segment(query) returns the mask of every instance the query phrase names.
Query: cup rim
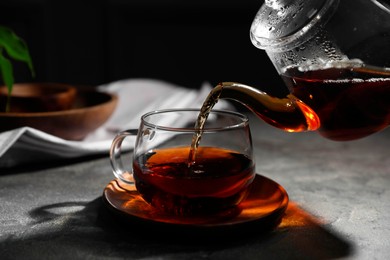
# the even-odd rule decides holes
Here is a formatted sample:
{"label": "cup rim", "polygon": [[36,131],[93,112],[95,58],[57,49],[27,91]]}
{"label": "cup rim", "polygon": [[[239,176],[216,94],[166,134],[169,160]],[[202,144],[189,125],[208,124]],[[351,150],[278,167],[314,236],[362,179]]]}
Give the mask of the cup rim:
{"label": "cup rim", "polygon": [[[165,126],[162,124],[148,122],[146,118],[152,115],[167,113],[176,112],[197,112],[198,115],[201,109],[189,108],[174,108],[172,109],[166,109],[154,110],[146,113],[141,116],[141,122],[145,125],[152,128],[160,130],[168,131],[181,132],[194,132],[196,129],[193,127],[184,126],[186,127],[175,127]],[[239,112],[229,110],[213,109],[210,112],[210,114],[214,114],[227,115],[233,116],[239,119],[240,122],[232,124],[219,127],[209,127],[205,126],[202,132],[208,132],[228,130],[236,129],[248,126],[249,122],[249,118],[245,115]]]}

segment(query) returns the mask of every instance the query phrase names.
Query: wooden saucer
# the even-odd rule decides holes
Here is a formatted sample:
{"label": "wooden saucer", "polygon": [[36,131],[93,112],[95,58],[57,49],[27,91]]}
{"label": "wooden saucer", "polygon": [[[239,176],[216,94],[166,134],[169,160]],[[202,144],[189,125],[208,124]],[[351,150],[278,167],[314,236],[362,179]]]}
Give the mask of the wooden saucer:
{"label": "wooden saucer", "polygon": [[247,228],[251,229],[256,228],[257,231],[271,229],[279,223],[287,207],[289,200],[288,194],[282,186],[272,180],[261,175],[257,174],[250,193],[246,200],[241,203],[239,207],[230,211],[212,215],[187,217],[173,215],[156,210],[144,201],[141,196],[135,189],[131,190],[123,184],[120,180],[114,179],[106,186],[103,192],[103,200],[107,208],[117,216],[131,224],[136,224],[139,228],[139,224],[147,224],[149,228],[151,224],[166,228],[171,232],[175,229],[183,231],[188,230],[204,231],[225,230],[239,230],[242,232]]}

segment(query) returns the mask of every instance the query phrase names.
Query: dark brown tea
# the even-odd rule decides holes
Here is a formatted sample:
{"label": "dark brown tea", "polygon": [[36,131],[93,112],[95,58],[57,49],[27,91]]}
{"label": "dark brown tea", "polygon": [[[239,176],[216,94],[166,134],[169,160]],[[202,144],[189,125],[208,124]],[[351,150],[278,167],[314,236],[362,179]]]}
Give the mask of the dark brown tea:
{"label": "dark brown tea", "polygon": [[316,131],[326,138],[339,141],[347,141],[362,138],[382,130],[390,125],[390,70],[383,69],[366,66],[356,67],[349,67],[341,65],[337,67],[327,68],[316,70],[306,70],[295,68],[289,69],[281,76],[289,88],[290,94],[283,98],[275,97],[255,88],[240,83],[230,82],[222,82],[214,88],[206,99],[199,115],[196,133],[193,139],[192,158],[195,158],[197,144],[201,140],[202,126],[206,119],[209,112],[219,99],[230,99],[240,102],[269,124],[289,132]]}
{"label": "dark brown tea", "polygon": [[181,147],[157,149],[142,155],[134,159],[133,167],[133,171],[136,187],[145,200],[153,206],[164,211],[178,215],[186,215],[207,214],[231,208],[239,204],[248,194],[250,185],[255,177],[255,168],[254,163],[251,159],[244,155],[231,150],[213,147],[198,147],[196,151],[196,162],[189,166],[188,161],[190,150],[190,146],[186,147]]}
{"label": "dark brown tea", "polygon": [[333,68],[309,71],[301,71],[297,69],[287,71],[282,77],[293,95],[302,101],[312,109],[317,115],[320,120],[320,127],[317,131],[325,137],[330,139],[342,141],[357,139],[379,131],[387,127],[390,123],[390,71],[378,70],[371,69],[364,67],[353,67],[347,68]]}

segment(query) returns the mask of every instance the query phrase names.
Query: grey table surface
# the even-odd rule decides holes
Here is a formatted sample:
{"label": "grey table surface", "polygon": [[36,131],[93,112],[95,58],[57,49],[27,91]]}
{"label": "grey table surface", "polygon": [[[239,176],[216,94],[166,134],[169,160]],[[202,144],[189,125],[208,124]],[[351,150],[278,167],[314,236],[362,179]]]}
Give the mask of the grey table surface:
{"label": "grey table surface", "polygon": [[154,229],[145,227],[144,234],[134,232],[131,225],[121,226],[114,216],[107,215],[102,200],[103,189],[114,177],[111,170],[108,156],[63,162],[46,166],[27,166],[11,169],[0,169],[0,259],[226,259],[390,259],[390,129],[359,140],[348,142],[335,142],[323,138],[316,133],[287,133],[267,125],[250,114],[257,173],[270,178],[282,185],[289,193],[289,206],[280,224],[270,231],[242,233],[218,241],[199,238],[194,242],[184,235],[175,240],[168,239],[171,234],[167,233],[167,237],[154,235]]}

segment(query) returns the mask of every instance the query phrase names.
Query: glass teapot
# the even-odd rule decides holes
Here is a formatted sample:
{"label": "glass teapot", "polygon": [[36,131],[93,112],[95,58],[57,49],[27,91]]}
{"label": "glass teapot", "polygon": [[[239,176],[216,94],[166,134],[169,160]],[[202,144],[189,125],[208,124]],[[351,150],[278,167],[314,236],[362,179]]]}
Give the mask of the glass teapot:
{"label": "glass teapot", "polygon": [[256,88],[234,82],[223,82],[217,85],[210,94],[215,99],[232,99],[243,104],[261,118],[270,124],[286,131],[294,132],[315,130],[328,139],[343,141],[361,138],[386,128],[390,122],[390,1],[386,0],[265,0],[253,21],[250,31],[251,42],[257,47],[265,51],[288,88],[290,94],[283,98],[274,97]]}

